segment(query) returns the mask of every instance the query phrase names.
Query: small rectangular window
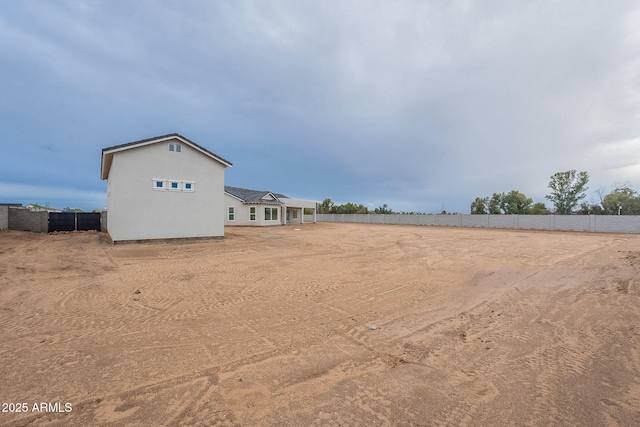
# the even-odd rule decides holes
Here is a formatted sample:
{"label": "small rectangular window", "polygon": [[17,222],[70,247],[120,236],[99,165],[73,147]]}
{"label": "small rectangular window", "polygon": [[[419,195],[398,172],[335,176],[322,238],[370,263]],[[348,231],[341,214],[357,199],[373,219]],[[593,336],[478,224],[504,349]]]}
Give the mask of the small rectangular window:
{"label": "small rectangular window", "polygon": [[175,152],[175,145],[173,144],[169,144],[169,151],[173,152],[174,150]]}
{"label": "small rectangular window", "polygon": [[250,212],[250,221],[255,221],[256,219],[256,207],[251,207],[249,208]]}
{"label": "small rectangular window", "polygon": [[176,144],[176,152],[181,152],[181,146],[180,144]]}
{"label": "small rectangular window", "polygon": [[235,219],[235,208],[233,207],[228,207],[228,221],[234,221]]}
{"label": "small rectangular window", "polygon": [[195,192],[195,182],[193,181],[174,180],[168,179],[162,179],[154,178],[152,188],[155,190],[159,190],[177,192]]}
{"label": "small rectangular window", "polygon": [[166,186],[165,181],[164,179],[154,179],[152,180],[153,184],[152,188],[155,190],[166,190]]}
{"label": "small rectangular window", "polygon": [[195,190],[195,183],[192,181],[183,181],[183,185],[182,190],[186,192],[194,192]]}

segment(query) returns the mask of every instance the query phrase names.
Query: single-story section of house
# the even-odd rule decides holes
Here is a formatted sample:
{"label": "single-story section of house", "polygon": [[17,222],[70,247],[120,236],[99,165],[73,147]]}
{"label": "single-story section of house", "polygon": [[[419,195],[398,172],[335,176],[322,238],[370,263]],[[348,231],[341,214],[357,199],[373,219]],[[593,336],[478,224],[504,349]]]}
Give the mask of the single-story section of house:
{"label": "single-story section of house", "polygon": [[265,226],[287,224],[304,223],[304,209],[310,209],[313,214],[313,222],[316,222],[316,201],[293,199],[281,194],[268,191],[254,190],[229,186],[225,186],[225,204],[226,210],[225,225],[232,226]]}
{"label": "single-story section of house", "polygon": [[107,231],[114,242],[156,239],[224,237],[225,194],[224,189],[224,170],[233,164],[223,158],[179,134],[174,133],[105,148],[102,150],[101,179],[107,181]]}

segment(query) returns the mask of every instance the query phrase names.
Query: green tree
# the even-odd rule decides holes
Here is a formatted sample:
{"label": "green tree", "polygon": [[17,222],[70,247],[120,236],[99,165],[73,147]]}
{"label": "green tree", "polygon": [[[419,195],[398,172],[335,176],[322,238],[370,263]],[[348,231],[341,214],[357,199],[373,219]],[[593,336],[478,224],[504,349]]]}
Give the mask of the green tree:
{"label": "green tree", "polygon": [[350,202],[346,203],[342,205],[337,205],[329,198],[325,198],[322,203],[316,204],[317,209],[317,213],[322,214],[331,214],[344,213],[351,214],[355,213],[360,214],[364,214],[369,213],[368,208],[362,204],[357,204]]}
{"label": "green tree", "polygon": [[538,215],[548,214],[548,210],[545,205],[545,204],[541,202],[536,202],[532,207],[529,214]]}
{"label": "green tree", "polygon": [[576,213],[580,214],[581,215],[601,215],[605,214],[605,213],[604,209],[600,205],[593,203],[586,202],[582,202]]}
{"label": "green tree", "polygon": [[493,193],[493,194],[489,200],[488,204],[488,208],[489,214],[501,214],[502,212],[501,208],[503,195],[502,193]]}
{"label": "green tree", "polygon": [[485,197],[486,198],[477,197],[476,198],[471,204],[470,211],[471,209],[471,214],[486,214],[488,213],[487,209],[488,201],[489,203],[489,198]]}
{"label": "green tree", "polygon": [[619,213],[622,215],[640,215],[640,197],[636,191],[628,187],[624,186],[625,187],[619,187],[614,190],[610,194],[606,195],[602,201],[602,206],[605,213],[617,215]]}
{"label": "green tree", "polygon": [[478,196],[471,204],[471,214],[517,214],[546,213],[546,206],[542,203],[535,204],[535,213],[534,211],[533,200],[517,190],[513,190],[508,193],[493,193],[491,197],[482,198]]}
{"label": "green tree", "polygon": [[337,212],[335,213],[355,214],[368,213],[368,208],[361,204],[357,205],[351,202],[348,202],[348,203],[338,206],[336,210]]}
{"label": "green tree", "polygon": [[321,214],[326,214],[335,213],[335,206],[334,202],[332,202],[330,198],[325,198],[322,203],[318,204],[317,205],[317,212]]}
{"label": "green tree", "polygon": [[375,208],[374,212],[377,214],[391,214],[393,213],[392,209],[388,208],[387,204],[383,204],[383,205],[377,208]]}
{"label": "green tree", "polygon": [[531,198],[527,198],[524,194],[515,190],[513,190],[506,194],[502,194],[501,201],[501,207],[502,211],[506,214],[528,214],[531,208],[533,201]]}
{"label": "green tree", "polygon": [[586,185],[589,179],[587,172],[576,172],[576,170],[571,170],[564,172],[558,172],[553,175],[548,187],[552,190],[550,194],[546,196],[554,205],[556,213],[562,215],[570,214],[577,205],[579,201],[585,197]]}

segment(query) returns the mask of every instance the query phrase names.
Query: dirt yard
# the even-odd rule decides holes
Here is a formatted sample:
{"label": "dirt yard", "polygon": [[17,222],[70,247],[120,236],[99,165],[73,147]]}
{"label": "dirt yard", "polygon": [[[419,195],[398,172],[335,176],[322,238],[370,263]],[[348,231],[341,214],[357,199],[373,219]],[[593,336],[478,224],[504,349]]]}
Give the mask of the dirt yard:
{"label": "dirt yard", "polygon": [[455,426],[640,425],[640,235],[622,235],[325,223],[265,228],[227,228],[225,240],[182,243],[108,244],[101,233],[89,232],[50,235],[0,231],[0,372],[1,426],[179,425],[219,426]]}

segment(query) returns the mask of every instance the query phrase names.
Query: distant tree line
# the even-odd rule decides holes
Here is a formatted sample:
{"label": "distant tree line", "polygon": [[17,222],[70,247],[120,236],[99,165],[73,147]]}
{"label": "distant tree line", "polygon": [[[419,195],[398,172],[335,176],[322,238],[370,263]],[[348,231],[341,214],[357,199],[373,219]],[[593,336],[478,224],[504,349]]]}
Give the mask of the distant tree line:
{"label": "distant tree line", "polygon": [[[551,176],[549,184],[550,193],[544,197],[551,202],[552,206],[548,208],[542,201],[534,203],[532,198],[528,197],[520,191],[512,190],[507,193],[494,193],[489,197],[477,197],[471,204],[471,214],[528,214],[537,215],[554,213],[559,215],[578,214],[617,215],[640,215],[640,194],[628,185],[619,185],[613,190],[607,193],[604,189],[598,190],[599,202],[585,202],[587,186],[589,179],[588,173],[583,171],[570,170],[563,172],[558,172]],[[423,214],[419,212],[395,212],[385,203],[372,211],[362,204],[348,203],[337,205],[329,197],[317,204],[317,213],[324,214]],[[440,214],[448,214],[444,210]]]}
{"label": "distant tree line", "polygon": [[[60,210],[61,209],[52,208],[48,201],[45,205],[41,205],[37,203],[29,204],[25,207],[35,210],[47,211],[54,210],[52,211],[73,212],[80,213],[85,212],[80,208],[76,208],[66,207]],[[101,209],[95,208],[90,212],[101,212]]]}
{"label": "distant tree line", "polygon": [[[629,215],[640,215],[640,195],[627,185],[618,186],[608,194],[602,188],[597,192],[600,198],[599,203],[580,202],[586,197],[587,184],[589,179],[587,172],[572,170],[553,174],[548,185],[551,191],[546,197],[553,205],[553,213],[562,215],[575,214],[587,214],[610,215],[614,214]],[[471,214],[547,214],[552,213],[543,202],[533,203],[532,199],[517,190],[513,190],[508,193],[495,193],[490,197],[477,197],[471,204]]]}
{"label": "distant tree line", "polygon": [[[405,211],[399,211],[397,212],[388,207],[386,203],[372,210],[361,204],[357,204],[349,202],[341,205],[337,205],[328,198],[321,203],[317,203],[317,213],[322,214],[339,214],[343,213],[348,214],[386,214],[427,215],[423,212]],[[312,212],[305,211],[305,214]],[[443,211],[443,214],[448,213]]]}
{"label": "distant tree line", "polygon": [[584,214],[609,215],[640,215],[640,194],[636,191],[626,185],[622,185],[605,195],[605,191],[601,189],[597,192],[600,198],[600,203],[582,203],[577,213]]}
{"label": "distant tree line", "polygon": [[391,214],[395,212],[385,204],[371,211],[365,206],[361,204],[357,204],[350,202],[341,205],[337,205],[329,198],[325,198],[322,203],[317,204],[317,213],[324,214],[369,214],[373,213],[378,214]]}
{"label": "distant tree line", "polygon": [[471,214],[542,214],[549,213],[544,203],[540,202],[533,204],[533,199],[526,197],[523,193],[513,190],[508,193],[495,193],[490,197],[477,197],[471,204]]}

